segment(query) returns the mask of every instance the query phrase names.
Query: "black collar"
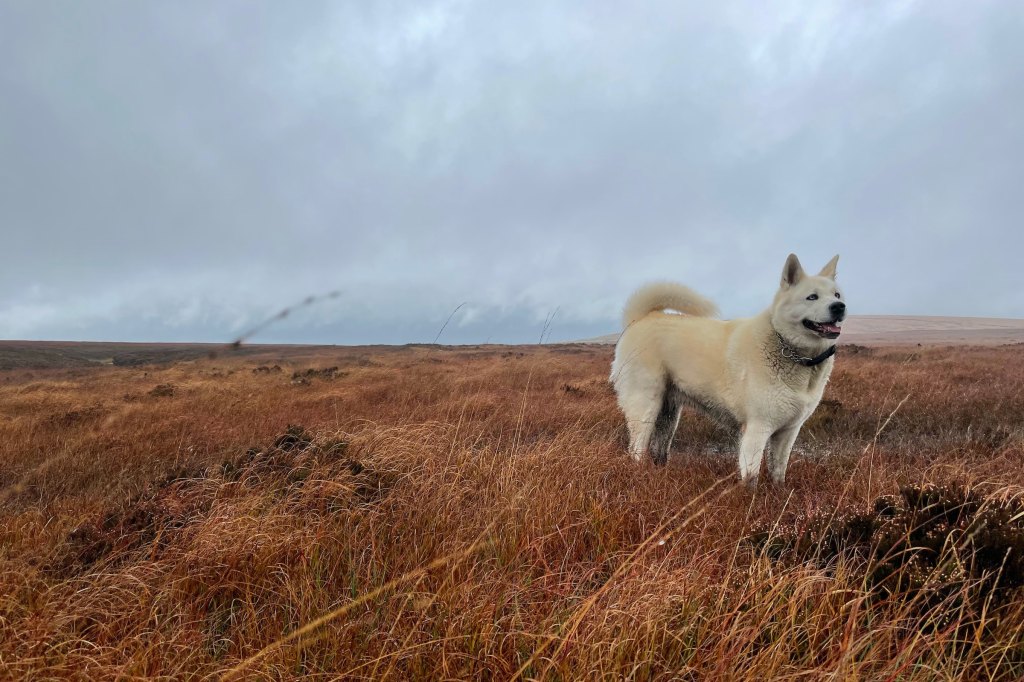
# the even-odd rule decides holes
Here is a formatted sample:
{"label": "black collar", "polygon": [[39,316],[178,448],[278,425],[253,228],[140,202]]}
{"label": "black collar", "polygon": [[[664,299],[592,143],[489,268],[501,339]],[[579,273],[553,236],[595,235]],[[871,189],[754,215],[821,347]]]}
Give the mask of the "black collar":
{"label": "black collar", "polygon": [[836,345],[832,345],[826,350],[820,354],[814,357],[807,357],[802,355],[794,348],[776,331],[780,344],[781,354],[786,358],[796,363],[806,367],[815,367],[834,355],[836,352]]}

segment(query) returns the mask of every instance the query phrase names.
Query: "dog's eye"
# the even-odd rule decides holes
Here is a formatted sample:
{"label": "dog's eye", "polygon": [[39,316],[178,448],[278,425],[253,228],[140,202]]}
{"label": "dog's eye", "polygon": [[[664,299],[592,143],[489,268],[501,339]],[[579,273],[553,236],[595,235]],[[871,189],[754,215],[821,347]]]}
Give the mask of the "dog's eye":
{"label": "dog's eye", "polygon": [[812,294],[807,297],[807,300],[818,300],[819,296],[815,293],[816,294]]}
{"label": "dog's eye", "polygon": [[839,292],[837,292],[836,291],[835,296],[837,299],[841,298],[841,296]]}

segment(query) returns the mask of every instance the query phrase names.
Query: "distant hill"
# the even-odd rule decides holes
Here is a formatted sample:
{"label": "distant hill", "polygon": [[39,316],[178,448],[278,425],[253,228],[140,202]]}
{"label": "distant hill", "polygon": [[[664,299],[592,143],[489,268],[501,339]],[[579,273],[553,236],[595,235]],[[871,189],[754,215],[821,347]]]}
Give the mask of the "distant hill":
{"label": "distant hill", "polygon": [[[237,349],[221,344],[147,343],[41,341],[0,341],[0,370],[78,368],[100,365],[133,366],[193,361],[224,353],[276,361],[297,360],[329,348],[334,352],[354,352],[357,347],[309,345],[245,345]],[[1024,320],[996,318],[861,315],[851,317],[844,325],[839,342],[869,346],[898,345],[996,345],[1024,343]],[[618,340],[619,332],[583,340],[577,343],[614,344]],[[372,349],[382,352],[399,350],[403,346],[364,346],[361,350]],[[465,350],[479,346],[459,346]]]}
{"label": "distant hill", "polygon": [[[440,346],[426,344],[346,346],[301,344],[245,344],[236,348],[229,344],[191,343],[140,343],[0,340],[0,371],[11,370],[73,369],[109,365],[123,367],[150,365],[166,365],[218,357],[244,357],[265,362],[305,362],[322,357],[325,352],[338,359],[348,358],[357,361],[371,351],[379,354],[396,352],[410,348],[423,348],[479,350],[481,346]],[[487,347],[493,349],[504,347],[496,345]]]}
{"label": "distant hill", "polygon": [[[1024,343],[1024,319],[957,317],[876,315],[859,315],[850,317],[844,324],[839,342],[871,346],[919,344],[930,345],[997,345],[1017,343]],[[619,333],[615,333],[584,340],[583,343],[616,343]]]}
{"label": "distant hill", "polygon": [[85,367],[106,364],[124,366],[194,359],[206,356],[212,351],[222,349],[224,345],[206,344],[166,344],[36,341],[0,341],[0,370],[13,369],[32,369]]}

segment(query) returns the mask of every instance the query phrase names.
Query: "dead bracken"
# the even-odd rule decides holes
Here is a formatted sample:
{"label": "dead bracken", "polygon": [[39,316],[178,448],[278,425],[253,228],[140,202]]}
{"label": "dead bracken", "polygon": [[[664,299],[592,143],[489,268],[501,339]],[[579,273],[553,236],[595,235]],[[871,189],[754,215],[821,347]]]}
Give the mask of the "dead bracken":
{"label": "dead bracken", "polygon": [[826,568],[842,557],[861,569],[864,583],[877,598],[913,599],[922,613],[939,607],[963,607],[976,614],[987,606],[999,606],[1020,598],[1024,579],[1024,503],[1020,498],[1000,499],[987,496],[977,489],[952,484],[948,485],[913,485],[902,487],[897,494],[879,497],[869,509],[826,510],[774,530],[769,526],[758,529],[752,536],[753,543],[769,556],[787,562],[810,562]]}
{"label": "dead bracken", "polygon": [[68,427],[84,423],[93,421],[105,415],[108,412],[102,406],[94,405],[85,408],[63,411],[52,414],[47,418],[48,423],[55,426]]}
{"label": "dead bracken", "polygon": [[329,480],[336,484],[325,490],[314,503],[334,511],[381,500],[399,479],[395,472],[380,472],[348,456],[348,441],[334,438],[314,444],[314,436],[301,426],[291,425],[267,448],[252,448],[219,466],[175,469],[148,485],[140,494],[80,525],[69,533],[49,567],[51,573],[62,576],[83,574],[98,565],[109,567],[120,565],[142,549],[152,558],[157,559],[195,522],[207,517],[213,509],[224,486],[242,483],[249,492],[265,491],[277,497],[298,494],[315,471],[318,479]]}
{"label": "dead bracken", "polygon": [[309,384],[313,379],[326,380],[333,380],[344,376],[347,374],[341,371],[337,366],[323,368],[310,368],[303,371],[297,371],[292,374],[292,384]]}
{"label": "dead bracken", "polygon": [[159,384],[149,391],[149,395],[152,397],[172,397],[175,393],[175,387],[171,384],[164,383],[166,384]]}

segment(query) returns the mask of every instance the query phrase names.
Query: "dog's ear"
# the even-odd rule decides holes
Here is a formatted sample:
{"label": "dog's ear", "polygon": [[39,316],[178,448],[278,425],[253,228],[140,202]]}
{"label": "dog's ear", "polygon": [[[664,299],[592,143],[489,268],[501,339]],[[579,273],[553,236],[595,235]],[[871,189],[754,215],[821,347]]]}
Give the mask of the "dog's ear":
{"label": "dog's ear", "polygon": [[823,267],[818,276],[828,277],[835,280],[836,276],[837,264],[839,257],[838,253]]}
{"label": "dog's ear", "polygon": [[782,273],[781,286],[785,288],[793,285],[799,282],[805,275],[804,271],[796,255],[791,253],[787,259]]}

